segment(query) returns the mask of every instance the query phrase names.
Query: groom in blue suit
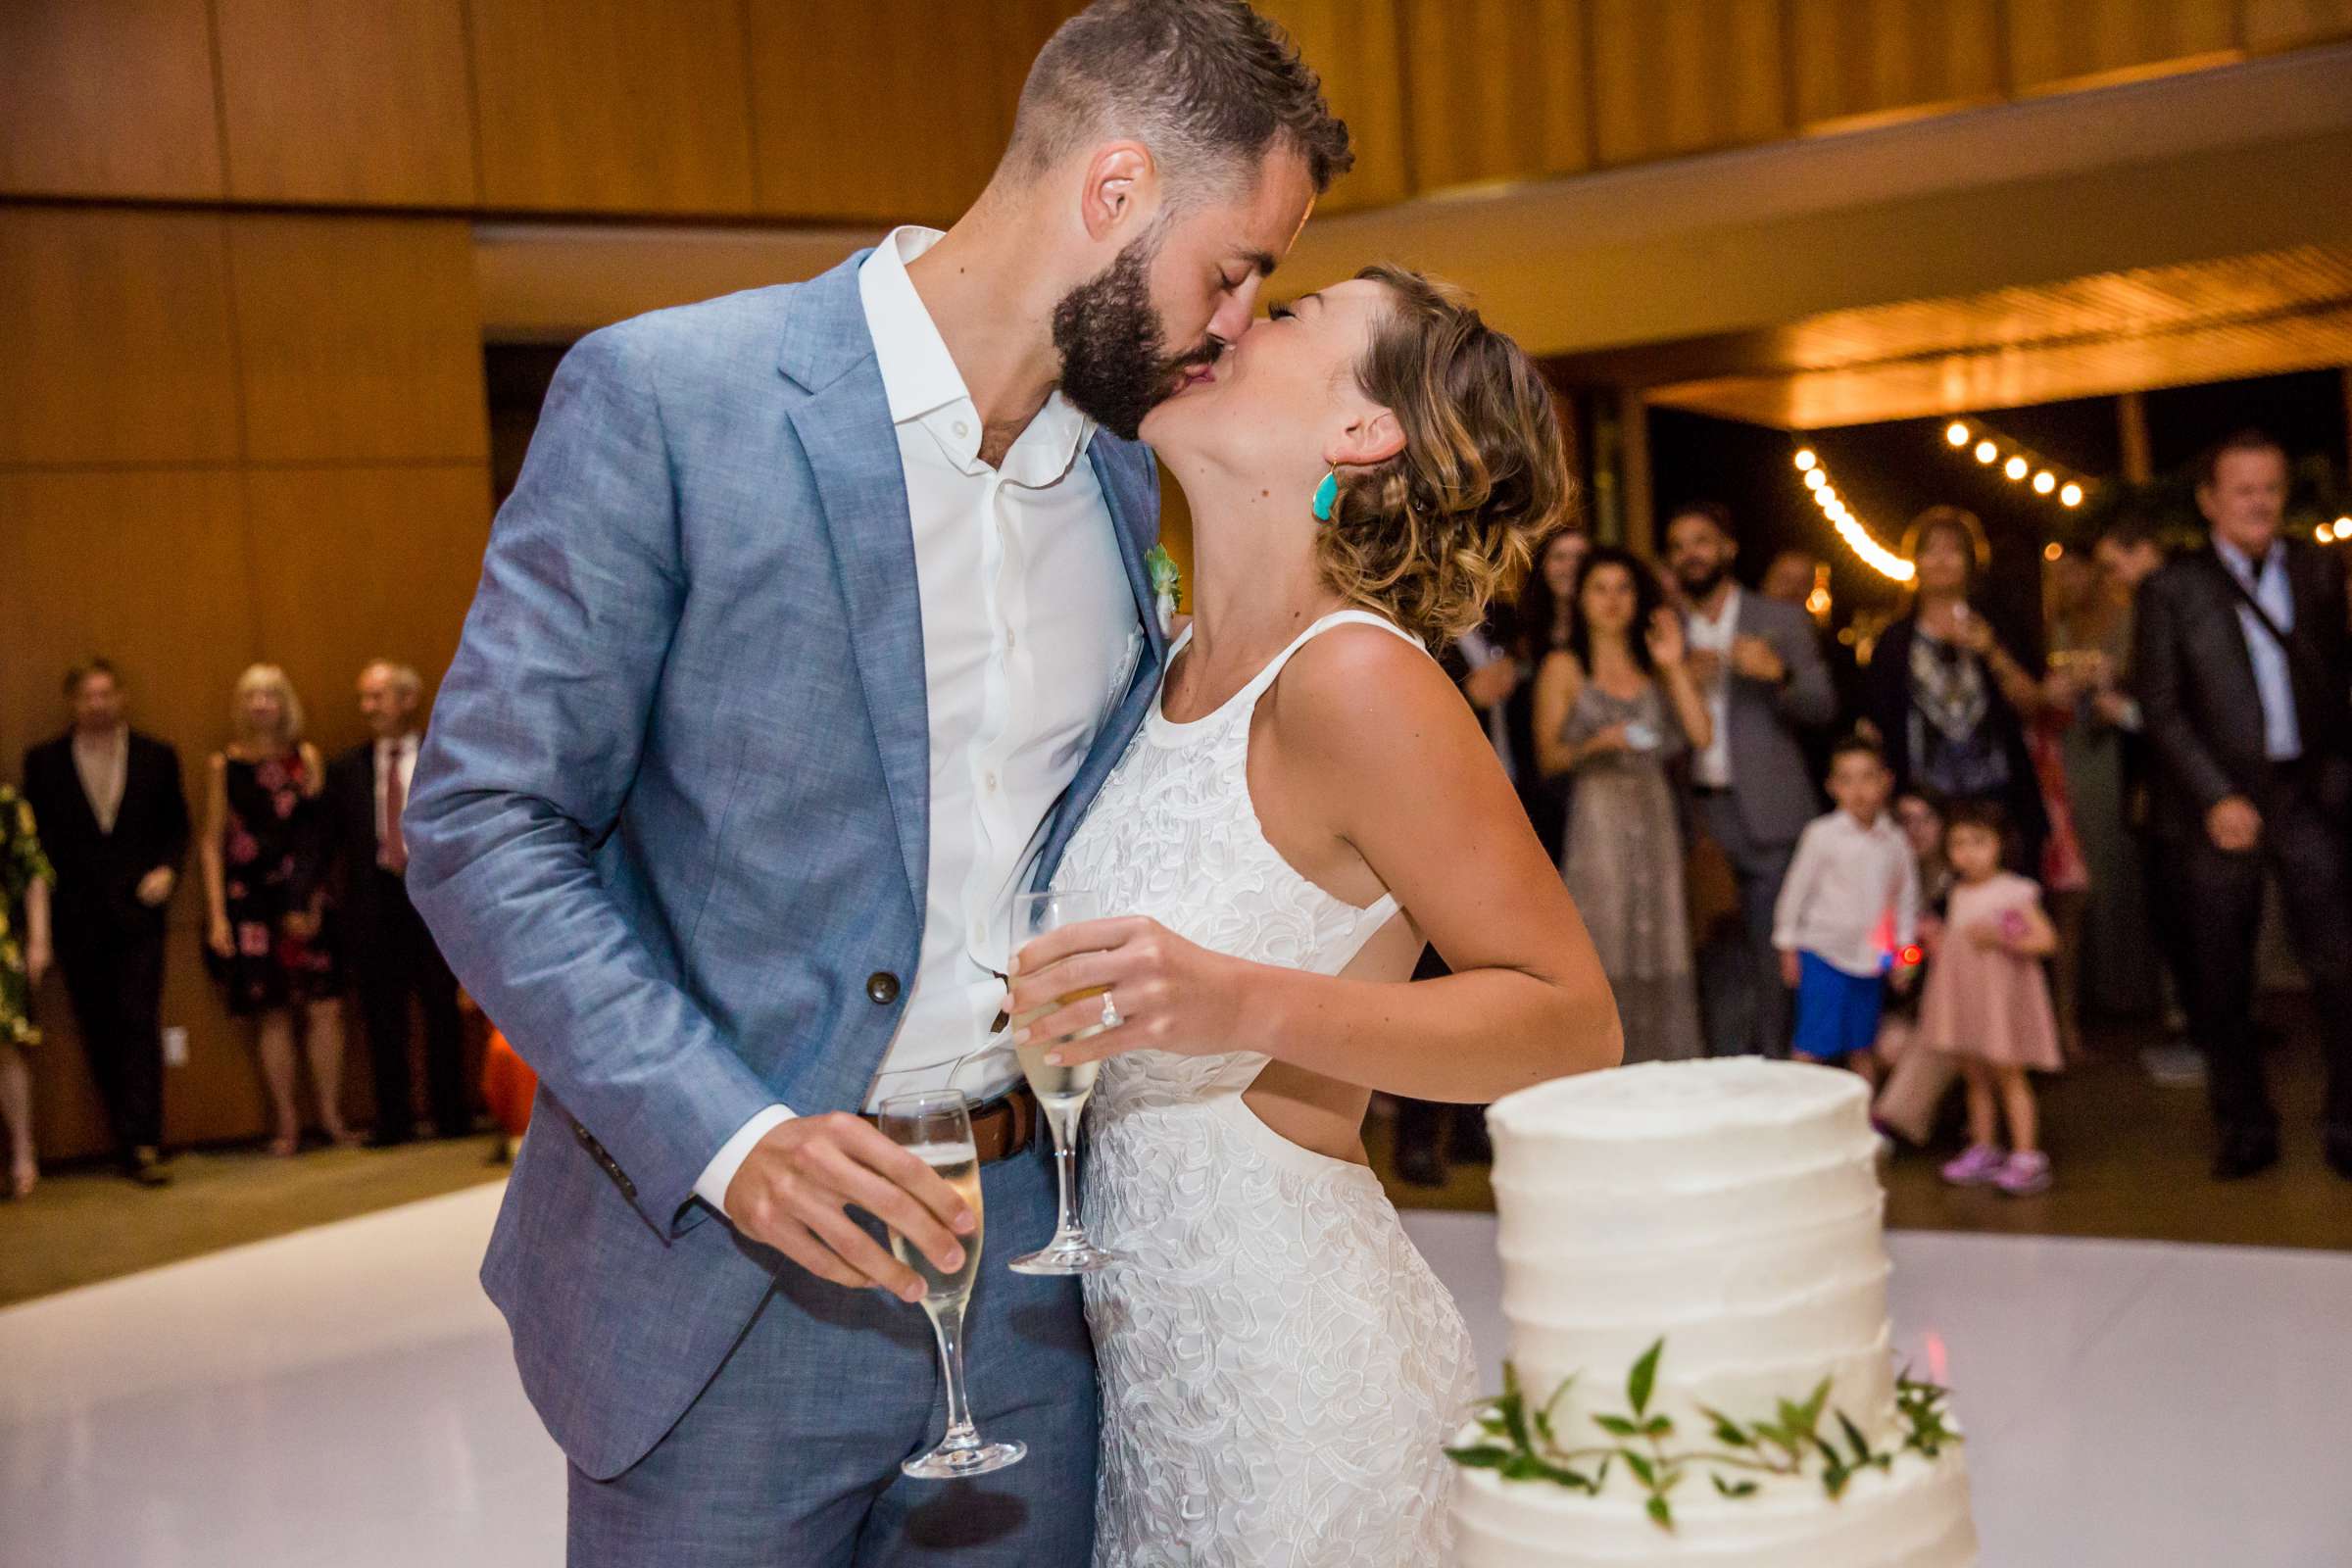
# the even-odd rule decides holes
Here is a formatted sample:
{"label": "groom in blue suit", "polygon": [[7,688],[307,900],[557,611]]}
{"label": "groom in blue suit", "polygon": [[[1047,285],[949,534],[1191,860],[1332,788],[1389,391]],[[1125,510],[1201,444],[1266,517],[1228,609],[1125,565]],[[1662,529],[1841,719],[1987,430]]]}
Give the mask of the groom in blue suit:
{"label": "groom in blue suit", "polygon": [[895,1091],[970,1088],[992,1254],[1043,1242],[1054,1224],[1051,1169],[1018,1070],[956,1075],[993,1033],[1011,892],[1043,881],[1154,696],[1165,647],[1144,560],[1157,533],[1155,467],[1134,436],[1143,415],[1248,329],[1259,286],[1350,153],[1291,44],[1239,0],[1102,0],[1057,31],[1029,74],[1009,147],[987,192],[948,234],[904,228],[821,277],[635,318],[583,338],[559,369],[516,489],[499,514],[459,653],[441,690],[405,816],[409,891],[461,978],[540,1075],[540,1098],[483,1267],[530,1396],[569,1459],[573,1565],[1085,1564],[1090,1550],[1097,1415],[1091,1348],[1074,1283],[1022,1277],[984,1260],[969,1316],[972,1410],[986,1436],[1026,1442],[1027,1461],[974,1482],[925,1483],[900,1474],[942,1431],[941,1379],[913,1274],[883,1248],[888,1221],[945,1268],[971,1238],[962,1200],[866,1119]]}

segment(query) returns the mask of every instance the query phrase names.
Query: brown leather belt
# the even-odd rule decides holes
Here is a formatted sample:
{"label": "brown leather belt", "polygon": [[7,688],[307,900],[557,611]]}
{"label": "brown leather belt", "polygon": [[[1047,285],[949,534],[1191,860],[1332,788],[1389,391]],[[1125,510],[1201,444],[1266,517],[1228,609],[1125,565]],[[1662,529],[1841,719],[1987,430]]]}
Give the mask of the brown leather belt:
{"label": "brown leather belt", "polygon": [[[973,1107],[969,1113],[977,1158],[982,1165],[993,1164],[1026,1152],[1035,1143],[1040,1122],[1040,1107],[1031,1090],[1025,1083],[983,1104]],[[861,1118],[871,1123],[878,1118],[868,1113]]]}

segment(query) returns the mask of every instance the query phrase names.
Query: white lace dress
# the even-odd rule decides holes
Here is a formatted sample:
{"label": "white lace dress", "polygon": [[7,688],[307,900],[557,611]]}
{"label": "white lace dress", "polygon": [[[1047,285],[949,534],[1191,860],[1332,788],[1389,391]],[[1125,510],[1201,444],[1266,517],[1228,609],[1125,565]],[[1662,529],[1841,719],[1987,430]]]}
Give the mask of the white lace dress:
{"label": "white lace dress", "polygon": [[[1084,1282],[1102,1393],[1102,1447],[1097,1510],[1096,1568],[1149,1565],[1383,1568],[1439,1563],[1446,1556],[1449,1465],[1440,1452],[1477,1392],[1473,1349],[1454,1303],[1409,1240],[1372,1171],[1301,1149],[1260,1122],[1242,1096],[1270,1058],[1247,1052],[1200,1055],[1142,1051],[1105,1062],[1090,1108],[1084,1171],[1084,1215],[1096,1239],[1124,1259]],[[1179,725],[1154,710],[1073,840],[1055,885],[1100,891],[1115,913],[1150,915],[1186,940],[1233,956],[1322,973],[1338,973],[1398,909],[1393,897],[1359,910],[1319,890],[1286,863],[1263,835],[1246,784],[1249,732],[1258,701],[1298,647],[1331,626],[1358,621],[1405,635],[1372,614],[1349,611],[1319,621],[1215,713]]]}

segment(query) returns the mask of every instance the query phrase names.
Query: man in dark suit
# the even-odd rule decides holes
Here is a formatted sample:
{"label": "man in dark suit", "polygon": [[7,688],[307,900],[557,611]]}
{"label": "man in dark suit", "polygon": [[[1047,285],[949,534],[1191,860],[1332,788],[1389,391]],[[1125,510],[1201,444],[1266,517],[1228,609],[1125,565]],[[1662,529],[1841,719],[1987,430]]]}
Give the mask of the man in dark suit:
{"label": "man in dark suit", "polygon": [[2329,1071],[2324,1143],[2330,1165],[2352,1178],[2352,868],[2347,867],[2342,826],[2352,799],[2352,651],[2348,651],[2346,575],[2340,555],[2281,536],[2288,469],[2284,452],[2267,436],[2250,431],[2230,437],[2201,460],[2197,501],[2211,527],[2211,547],[2166,566],[2142,587],[2136,606],[2134,680],[2155,768],[2153,812],[2169,854],[2174,885],[2159,895],[2178,899],[2189,923],[2189,1007],[2193,1032],[2207,1054],[2209,1099],[2220,1141],[2213,1172],[2222,1180],[2253,1175],[2278,1158],[2278,1121],[2249,1019],[2265,871],[2276,877],[2298,956],[2315,996]]}
{"label": "man in dark suit", "polygon": [[401,824],[421,738],[416,722],[421,684],[414,668],[378,660],[361,671],[358,698],[373,737],[335,758],[327,769],[326,794],[336,906],[349,967],[358,990],[372,1064],[377,1109],[372,1147],[406,1144],[414,1135],[410,1012],[412,998],[422,1014],[428,1090],[435,1128],[441,1137],[463,1136],[472,1129],[456,980],[405,890],[407,850]]}
{"label": "man in dark suit", "polygon": [[172,747],[128,728],[120,677],[108,662],[94,659],[70,672],[65,686],[75,714],[72,730],[25,753],[24,793],[41,826],[44,846],[58,875],[53,897],[54,946],[93,1079],[107,1111],[122,1165],[141,1185],[162,1186],[162,1058],[160,1008],[164,972],[165,911],[185,859],[191,832],[177,756]]}
{"label": "man in dark suit", "polygon": [[1772,937],[1775,905],[1801,830],[1823,808],[1819,777],[1806,759],[1805,736],[1836,718],[1836,694],[1814,624],[1801,609],[1741,588],[1731,574],[1738,549],[1730,512],[1717,502],[1686,504],[1668,519],[1665,561],[1685,599],[1690,669],[1707,698],[1714,719],[1715,742],[1690,760],[1697,823],[1725,854],[1738,888],[1742,943],[1711,951],[1702,989],[1711,1054],[1785,1056],[1789,1050],[1789,1005]]}

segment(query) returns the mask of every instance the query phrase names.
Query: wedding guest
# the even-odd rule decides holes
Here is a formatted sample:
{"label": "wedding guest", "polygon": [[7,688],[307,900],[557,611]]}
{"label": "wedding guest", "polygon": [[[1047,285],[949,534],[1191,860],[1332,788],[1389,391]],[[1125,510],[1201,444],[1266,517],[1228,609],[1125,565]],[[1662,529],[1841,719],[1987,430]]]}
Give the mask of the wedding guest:
{"label": "wedding guest", "polygon": [[1938,802],[1915,791],[1896,799],[1892,812],[1914,857],[1922,909],[1918,926],[1919,977],[1907,991],[1886,999],[1876,1050],[1885,1081],[1874,1107],[1874,1123],[1882,1133],[1920,1148],[1932,1141],[1941,1108],[1960,1074],[1952,1057],[1934,1051],[1915,1049],[1921,996],[1942,935],[1953,877],[1942,851],[1945,824]]}
{"label": "wedding guest", "polygon": [[340,1007],[341,977],[323,908],[324,889],[318,862],[324,852],[323,771],[317,749],[303,738],[303,708],[288,678],[275,664],[250,666],[236,682],[230,713],[235,741],[210,759],[206,826],[200,853],[209,913],[208,954],[232,1016],[257,1018],[259,1052],[275,1123],[269,1152],[282,1158],[298,1151],[301,1127],[296,1105],[298,1014],[321,1128],[334,1145],[356,1144],[339,1107],[344,1036]]}
{"label": "wedding guest", "polygon": [[466,1135],[472,1124],[457,981],[408,897],[404,880],[409,856],[401,824],[421,738],[416,718],[422,682],[410,666],[378,659],[362,669],[357,685],[359,706],[373,737],[335,758],[326,770],[323,818],[340,957],[354,983],[372,1067],[377,1112],[371,1147],[397,1147],[414,1137],[411,1040],[411,1005],[421,1016],[428,1095],[435,1131],[443,1138]]}
{"label": "wedding guest", "polygon": [[52,962],[49,886],[55,875],[41,851],[34,811],[14,788],[0,783],[0,1126],[5,1129],[10,1149],[8,1191],[12,1198],[27,1197],[37,1181],[37,1152],[26,1053],[42,1039],[32,1015],[31,998]]}
{"label": "wedding guest", "polygon": [[1795,549],[1785,549],[1772,557],[1758,582],[1758,592],[1765,598],[1802,610],[1806,608],[1816,583],[1820,561],[1808,552]]}
{"label": "wedding guest", "polygon": [[1801,1059],[1848,1067],[1876,1087],[1877,1071],[1874,1056],[1886,988],[1907,991],[1917,978],[1918,870],[1911,844],[1886,811],[1891,776],[1874,743],[1851,737],[1834,748],[1827,784],[1838,808],[1810,822],[1801,836],[1776,906],[1773,937],[1786,984],[1796,995],[1793,1054]]}
{"label": "wedding guest", "polygon": [[1609,977],[1623,1025],[1626,1061],[1680,1059],[1701,1054],[1684,883],[1684,847],[1668,763],[1712,739],[1713,722],[1705,700],[1686,665],[1683,630],[1649,568],[1622,548],[1592,548],[1581,567],[1569,646],[1548,657],[1537,682],[1536,720],[1541,764],[1547,773],[1577,776],[1562,870]]}
{"label": "wedding guest", "polygon": [[2055,1071],[2061,1066],[2054,1015],[2041,960],[2055,949],[2057,937],[2033,881],[2003,867],[2005,824],[1997,807],[1982,801],[1958,803],[1946,814],[1945,855],[1954,876],[1943,932],[1923,996],[1916,1046],[1956,1058],[1966,1084],[1970,1147],[1941,1169],[1942,1180],[1957,1186],[1993,1186],[2014,1197],[2046,1191],[2052,1182],[2050,1160],[2039,1145],[2037,1106],[2029,1071]]}
{"label": "wedding guest", "polygon": [[1781,983],[1781,959],[1773,945],[1774,911],[1797,839],[1819,810],[1818,773],[1806,761],[1806,737],[1836,717],[1836,696],[1814,625],[1802,611],[1759,594],[1744,592],[1731,574],[1738,548],[1730,513],[1717,503],[1688,503],[1667,522],[1667,563],[1685,597],[1690,675],[1703,695],[1711,718],[1708,743],[1694,743],[1690,770],[1698,825],[1721,851],[1734,873],[1743,945],[1711,949],[1716,961],[1734,969],[1705,993],[1723,999],[1708,1021],[1708,1046],[1717,1054],[1784,1055],[1788,1050],[1788,994]]}
{"label": "wedding guest", "polygon": [[[2123,645],[2123,658],[2109,673],[2118,699],[2108,709],[2119,744],[2120,810],[2129,851],[2122,870],[2104,881],[2121,890],[2109,901],[2094,888],[2094,927],[2111,923],[2121,929],[2097,936],[2093,976],[2114,956],[2128,973],[2136,966],[2147,974],[2139,994],[2143,1006],[2161,1009],[2166,1036],[2141,1047],[2141,1067],[2160,1085],[2201,1087],[2205,1081],[2204,1056],[2188,1036],[2183,1001],[2187,993],[2186,924],[2177,900],[2151,896],[2166,881],[2164,845],[2152,822],[2153,764],[2131,667],[2137,592],[2168,561],[2164,545],[2149,524],[2128,517],[2107,525],[2094,548],[2106,598],[2118,606],[2116,637]],[[2100,863],[2093,841],[2094,879]],[[2136,965],[2130,950],[2135,942],[2139,950]]]}
{"label": "wedding guest", "polygon": [[1913,605],[1877,639],[1865,681],[1864,709],[1893,769],[1897,793],[1926,787],[1953,806],[1984,801],[2002,807],[2023,868],[2038,870],[2045,822],[2040,791],[2027,751],[2023,719],[2038,704],[2038,680],[2005,648],[1971,599],[1990,563],[1989,543],[1977,516],[1957,507],[1937,506],[1919,514],[1905,533],[1902,553],[1916,564]]}
{"label": "wedding guest", "polygon": [[1551,654],[1566,650],[1575,620],[1576,581],[1592,540],[1581,524],[1572,524],[1544,542],[1511,616],[1524,676],[1508,707],[1509,726],[1520,756],[1531,763],[1522,767],[1516,781],[1522,801],[1547,854],[1556,864],[1563,854],[1574,775],[1549,775],[1532,761],[1537,758],[1535,707],[1536,677]]}
{"label": "wedding guest", "polygon": [[70,732],[25,754],[24,793],[43,833],[44,851],[58,873],[52,896],[53,943],[91,1075],[107,1113],[118,1160],[125,1174],[142,1186],[161,1187],[171,1179],[162,1166],[163,1064],[160,1013],[164,976],[165,913],[186,857],[190,826],[177,755],[170,746],[128,727],[122,682],[111,662],[95,658],[68,673],[65,690],[74,711]]}
{"label": "wedding guest", "polygon": [[2195,499],[2210,527],[2210,547],[2164,567],[2139,590],[2133,677],[2155,760],[2154,820],[2170,857],[2165,896],[2179,899],[2187,923],[2192,1032],[2207,1054],[2209,1105],[2220,1141],[2213,1174],[2229,1180],[2258,1173],[2278,1160],[2278,1120],[2250,1023],[2265,878],[2275,879],[2301,966],[2311,985],[2328,1066],[2323,1148],[2332,1168],[2352,1179],[2352,874],[2347,870],[2344,823],[2352,806],[2352,656],[2343,556],[2281,534],[2289,469],[2283,450],[2266,434],[2245,430],[2221,442],[2200,460]]}
{"label": "wedding guest", "polygon": [[[2063,651],[2047,660],[2044,678],[2024,717],[2027,753],[2040,797],[2045,826],[2038,865],[2029,869],[2040,885],[2058,938],[2050,974],[2062,1055],[2071,1061],[2080,1055],[2080,972],[2083,927],[2092,888],[2091,874],[2076,824],[2073,792],[2064,749],[2075,696],[2068,671],[2074,655]],[[2055,609],[2078,605],[2087,591],[2083,558],[2061,553],[2054,562],[2045,557],[2043,594],[2046,637]]]}

